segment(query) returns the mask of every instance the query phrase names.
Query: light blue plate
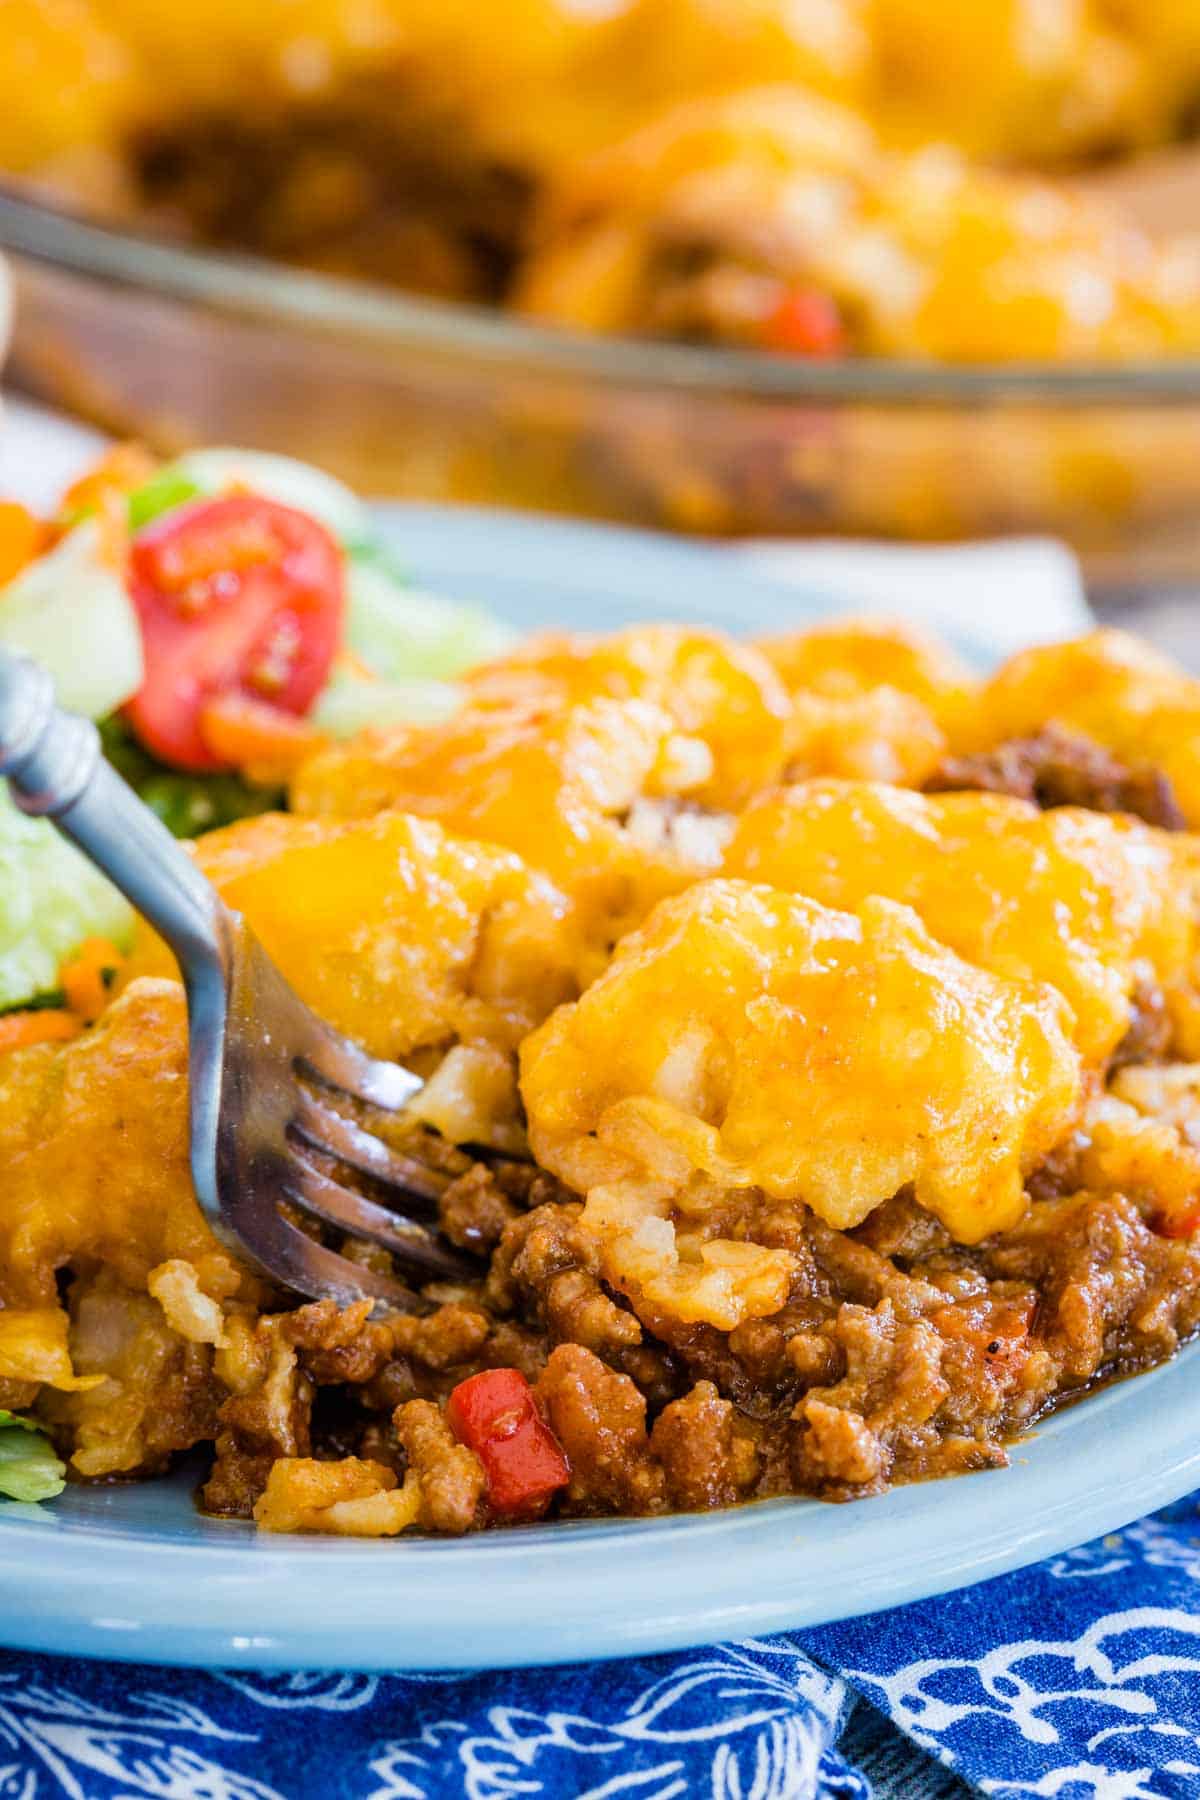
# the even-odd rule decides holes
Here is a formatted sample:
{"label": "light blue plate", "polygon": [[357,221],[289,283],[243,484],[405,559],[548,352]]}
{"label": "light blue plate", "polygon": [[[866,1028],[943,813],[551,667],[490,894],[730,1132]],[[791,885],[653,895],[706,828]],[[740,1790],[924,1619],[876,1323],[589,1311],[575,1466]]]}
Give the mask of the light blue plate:
{"label": "light blue plate", "polygon": [[[1014,1451],[1010,1470],[905,1488],[866,1503],[838,1508],[806,1501],[770,1502],[719,1515],[534,1527],[459,1541],[356,1542],[258,1536],[250,1526],[204,1519],[191,1502],[199,1470],[128,1488],[74,1489],[46,1508],[0,1507],[0,1639],[14,1647],[138,1660],[247,1667],[436,1669],[561,1661],[664,1650],[829,1620],[914,1600],[1018,1567],[1116,1528],[1200,1485],[1199,1344],[1161,1370],[1105,1392],[1053,1420]],[[758,631],[838,608],[836,595],[757,582],[726,555],[641,534],[480,513],[389,509],[388,522],[415,578],[431,588],[492,603],[521,625],[559,623],[601,630],[645,616],[692,618]]]}

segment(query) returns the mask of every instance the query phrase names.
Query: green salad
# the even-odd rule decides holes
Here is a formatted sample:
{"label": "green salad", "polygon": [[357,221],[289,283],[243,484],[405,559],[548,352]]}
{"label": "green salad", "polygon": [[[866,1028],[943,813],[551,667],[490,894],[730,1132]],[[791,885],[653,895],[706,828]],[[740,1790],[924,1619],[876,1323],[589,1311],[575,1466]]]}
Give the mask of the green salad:
{"label": "green salad", "polygon": [[[451,713],[459,698],[453,680],[463,669],[498,653],[513,640],[510,630],[486,610],[419,590],[375,531],[370,511],[347,487],[321,471],[291,458],[251,451],[210,449],[189,453],[161,468],[126,498],[133,570],[139,569],[139,548],[155,533],[165,547],[159,560],[189,561],[214,588],[220,587],[222,538],[202,536],[204,502],[239,495],[244,514],[228,528],[230,551],[258,577],[264,552],[254,538],[256,501],[311,520],[340,555],[344,600],[336,645],[303,709],[302,720],[325,738],[342,739],[368,727],[432,722]],[[258,771],[220,765],[198,767],[181,736],[178,758],[171,730],[181,688],[168,688],[151,725],[138,697],[181,665],[209,674],[203,628],[189,641],[158,628],[153,610],[136,594],[130,574],[112,563],[98,519],[87,510],[64,517],[65,531],[51,550],[25,566],[0,592],[0,643],[27,653],[52,671],[62,704],[99,722],[106,756],[177,836],[188,837],[284,804],[284,785]],[[46,823],[25,818],[0,791],[0,1011],[44,1003],[54,994],[58,967],[84,939],[97,935],[125,948],[134,924],[128,904]],[[280,578],[281,606],[288,605],[287,569]]]}

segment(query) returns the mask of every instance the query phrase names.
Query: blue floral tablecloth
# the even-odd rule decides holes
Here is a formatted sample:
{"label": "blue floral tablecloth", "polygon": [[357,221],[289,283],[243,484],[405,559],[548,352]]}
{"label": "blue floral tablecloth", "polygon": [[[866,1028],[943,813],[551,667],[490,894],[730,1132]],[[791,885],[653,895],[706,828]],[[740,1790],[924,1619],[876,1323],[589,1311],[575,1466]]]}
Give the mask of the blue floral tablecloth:
{"label": "blue floral tablecloth", "polygon": [[921,1800],[964,1792],[1074,1800],[1196,1800],[1200,1789],[1200,1495],[1135,1525],[1035,1567],[937,1600],[802,1633],[635,1661],[486,1675],[215,1674],[12,1654],[0,1655],[0,1800],[452,1800]]}

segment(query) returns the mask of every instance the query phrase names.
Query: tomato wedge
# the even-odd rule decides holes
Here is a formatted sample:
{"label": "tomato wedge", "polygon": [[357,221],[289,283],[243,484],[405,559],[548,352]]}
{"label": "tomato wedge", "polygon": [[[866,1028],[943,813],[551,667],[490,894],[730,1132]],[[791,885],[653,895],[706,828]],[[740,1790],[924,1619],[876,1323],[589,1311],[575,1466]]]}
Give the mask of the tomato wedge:
{"label": "tomato wedge", "polygon": [[146,670],[144,684],[125,709],[129,725],[146,748],[170,765],[196,774],[224,770],[233,766],[204,732],[204,709],[221,696],[240,695],[293,717],[305,714],[324,686],[341,639],[346,604],[343,555],[332,535],[311,517],[259,496],[234,494],[174,509],[135,535],[130,554],[130,592],[141,622]]}
{"label": "tomato wedge", "polygon": [[516,1369],[502,1368],[481,1371],[458,1384],[449,1395],[445,1414],[453,1434],[479,1458],[487,1478],[489,1503],[496,1514],[513,1519],[534,1519],[545,1511],[554,1495],[570,1481],[570,1470],[557,1440],[542,1417],[527,1379]]}

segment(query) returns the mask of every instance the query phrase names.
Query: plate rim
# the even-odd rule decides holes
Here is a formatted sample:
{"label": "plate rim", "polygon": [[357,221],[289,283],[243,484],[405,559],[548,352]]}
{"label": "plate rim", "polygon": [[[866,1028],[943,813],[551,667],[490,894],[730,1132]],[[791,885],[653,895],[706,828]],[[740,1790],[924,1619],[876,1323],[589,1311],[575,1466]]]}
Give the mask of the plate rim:
{"label": "plate rim", "polygon": [[1159,1368],[1119,1382],[1061,1411],[1011,1449],[1011,1467],[902,1486],[845,1507],[803,1498],[759,1502],[711,1514],[559,1523],[455,1540],[401,1539],[392,1542],[260,1537],[250,1525],[201,1519],[180,1475],[140,1485],[133,1495],[167,1501],[203,1535],[201,1543],[141,1534],[135,1526],[89,1523],[88,1506],[120,1508],[130,1489],[76,1490],[34,1523],[25,1508],[0,1505],[0,1637],[9,1648],[136,1662],[239,1669],[459,1671],[641,1656],[820,1625],[893,1608],[999,1576],[1114,1531],[1200,1487],[1200,1434],[1191,1399],[1200,1365],[1199,1341]]}
{"label": "plate rim", "polygon": [[[800,1499],[756,1503],[716,1514],[563,1523],[451,1541],[408,1539],[390,1543],[258,1536],[250,1525],[202,1519],[192,1504],[186,1474],[125,1488],[75,1489],[39,1512],[0,1502],[0,1641],[13,1648],[122,1661],[236,1669],[453,1670],[526,1666],[672,1651],[763,1632],[800,1629],[902,1605],[1004,1574],[1112,1531],[1200,1486],[1200,1423],[1193,1398],[1200,1357],[1198,1341],[1160,1368],[1111,1386],[1054,1416],[1011,1450],[1010,1469],[910,1485],[847,1507]],[[567,604],[602,588],[639,609],[761,629],[784,613],[807,619],[838,609],[837,587],[826,578],[792,586],[740,564],[736,555],[650,531],[488,509],[399,503],[375,511],[417,579],[470,599],[475,578],[561,589]],[[670,572],[695,577],[683,603],[656,585]],[[981,643],[963,633],[968,654]]]}

